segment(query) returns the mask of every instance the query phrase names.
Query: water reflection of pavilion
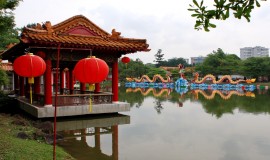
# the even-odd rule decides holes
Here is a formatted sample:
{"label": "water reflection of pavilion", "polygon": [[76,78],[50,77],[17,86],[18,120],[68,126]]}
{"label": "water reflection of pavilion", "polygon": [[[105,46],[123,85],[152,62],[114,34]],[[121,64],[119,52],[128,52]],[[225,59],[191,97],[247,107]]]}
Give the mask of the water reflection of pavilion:
{"label": "water reflection of pavilion", "polygon": [[[58,144],[66,150],[70,154],[75,158],[81,160],[85,159],[90,160],[88,159],[109,160],[118,160],[118,125],[129,124],[130,122],[130,117],[125,115],[117,114],[112,114],[114,115],[98,116],[93,118],[67,119],[62,120],[58,120],[57,125],[57,131],[63,135],[65,139]],[[108,155],[102,152],[102,148],[101,139],[103,135],[107,135],[111,133],[112,151],[112,155]],[[87,137],[94,136],[94,146],[90,146],[87,142]]]}

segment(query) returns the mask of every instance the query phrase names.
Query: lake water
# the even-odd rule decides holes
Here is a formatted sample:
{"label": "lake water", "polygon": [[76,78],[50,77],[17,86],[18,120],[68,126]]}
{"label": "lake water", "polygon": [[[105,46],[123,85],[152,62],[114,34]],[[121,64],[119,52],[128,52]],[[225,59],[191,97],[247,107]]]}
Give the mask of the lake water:
{"label": "lake water", "polygon": [[60,120],[58,123],[59,132],[65,135],[65,140],[59,144],[74,157],[81,160],[89,160],[93,159],[102,160],[110,159],[115,160],[224,160],[269,160],[270,156],[270,105],[269,101],[270,93],[266,90],[256,90],[252,92],[242,91],[238,92],[222,91],[185,91],[186,93],[179,92],[169,89],[158,90],[150,89],[142,89],[120,88],[119,96],[119,100],[131,103],[131,111],[118,114],[99,116]]}

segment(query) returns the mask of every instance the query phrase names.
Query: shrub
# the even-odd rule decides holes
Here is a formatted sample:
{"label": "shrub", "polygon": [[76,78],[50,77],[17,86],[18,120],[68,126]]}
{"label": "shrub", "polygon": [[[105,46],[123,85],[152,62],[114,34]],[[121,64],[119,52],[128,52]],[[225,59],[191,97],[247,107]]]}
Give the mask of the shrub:
{"label": "shrub", "polygon": [[17,101],[14,98],[10,97],[6,94],[2,92],[0,92],[0,112],[5,113],[15,114],[18,113],[19,108],[18,105]]}

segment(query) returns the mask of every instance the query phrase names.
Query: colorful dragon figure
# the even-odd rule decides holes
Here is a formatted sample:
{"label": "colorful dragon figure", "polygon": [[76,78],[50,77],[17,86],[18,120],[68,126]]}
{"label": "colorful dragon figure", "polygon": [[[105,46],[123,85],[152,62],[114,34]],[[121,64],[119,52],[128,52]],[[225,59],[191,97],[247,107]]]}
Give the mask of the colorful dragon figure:
{"label": "colorful dragon figure", "polygon": [[234,81],[234,79],[233,81],[230,75],[226,75],[222,76],[217,82],[215,77],[216,76],[214,76],[211,74],[209,74],[204,77],[200,80],[199,79],[199,74],[197,73],[194,74],[194,79],[191,81],[194,83],[200,84],[205,82],[207,79],[211,79],[212,81],[212,83],[217,84],[221,83],[225,80],[228,80],[230,84],[237,84],[241,82],[251,83],[255,82],[256,79],[239,80]]}
{"label": "colorful dragon figure", "polygon": [[160,82],[166,83],[171,82],[170,77],[167,75],[166,74],[167,79],[164,79],[161,75],[157,74],[155,76],[154,74],[152,81],[147,75],[143,75],[141,78],[137,79],[139,78],[131,78],[127,77],[126,80],[130,82],[134,81],[137,82],[143,82],[147,81],[148,82],[152,82],[150,83],[157,81],[155,80],[159,79],[162,81]]}
{"label": "colorful dragon figure", "polygon": [[185,70],[185,66],[183,64],[179,64],[178,66],[179,70],[179,74],[180,78],[185,79],[186,79],[185,74],[184,76]]}

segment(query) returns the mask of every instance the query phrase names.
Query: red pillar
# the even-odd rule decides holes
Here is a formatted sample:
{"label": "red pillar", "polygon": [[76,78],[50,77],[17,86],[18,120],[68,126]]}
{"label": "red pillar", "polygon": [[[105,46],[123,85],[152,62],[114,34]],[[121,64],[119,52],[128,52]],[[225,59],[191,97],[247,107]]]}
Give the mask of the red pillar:
{"label": "red pillar", "polygon": [[24,85],[25,81],[25,78],[20,76],[19,78],[20,84],[20,96],[25,96],[25,89]]}
{"label": "red pillar", "polygon": [[81,141],[86,142],[87,142],[86,139],[86,129],[81,129]]}
{"label": "red pillar", "polygon": [[46,64],[46,70],[44,76],[44,96],[45,94],[44,101],[45,105],[52,105],[52,81],[51,77],[52,79],[51,70],[52,64],[50,59],[46,59],[48,60],[45,60]]}
{"label": "red pillar", "polygon": [[71,69],[69,72],[69,84],[70,94],[73,94],[74,90],[74,85],[73,80],[74,82],[73,72]]}
{"label": "red pillar", "polygon": [[[58,85],[59,88],[59,86],[57,83],[59,83],[55,80],[58,80],[59,77],[56,77],[57,73],[55,73],[58,72],[58,70],[54,71],[56,72],[51,75],[53,75],[53,79],[52,77],[53,81],[53,85],[52,83],[53,87],[53,95],[56,91],[56,86]],[[58,90],[57,91],[59,91],[59,89],[58,87]],[[58,75],[59,75],[59,74],[58,73]]]}
{"label": "red pillar", "polygon": [[41,84],[40,81],[40,77],[35,77],[34,80],[34,92],[35,94],[39,94],[41,89],[40,88]]}
{"label": "red pillar", "polygon": [[69,79],[70,75],[69,74],[69,70],[67,70],[66,73],[66,88],[69,89]]}
{"label": "red pillar", "polygon": [[25,78],[26,82],[25,85],[25,89],[24,87],[25,91],[23,92],[25,92],[25,96],[26,98],[30,98],[30,84],[28,82],[28,78]]}
{"label": "red pillar", "polygon": [[112,67],[112,89],[113,97],[112,101],[118,101],[118,62],[116,61],[117,62],[113,62]]}
{"label": "red pillar", "polygon": [[14,90],[16,95],[20,94],[19,93],[19,84],[20,80],[19,82],[19,77],[14,71]]}
{"label": "red pillar", "polygon": [[101,148],[101,144],[100,133],[100,127],[95,127],[95,148],[99,150],[100,152]]}
{"label": "red pillar", "polygon": [[95,92],[94,90],[95,93],[100,92],[100,83],[95,83]]}
{"label": "red pillar", "polygon": [[84,83],[80,83],[80,93],[83,94],[85,93],[86,88],[86,84]]}
{"label": "red pillar", "polygon": [[65,78],[65,74],[64,70],[61,70],[60,77],[60,94],[63,94],[64,90]]}
{"label": "red pillar", "polygon": [[40,97],[36,94],[39,94],[41,90],[41,84],[40,79],[42,78],[38,77],[35,77],[34,80],[33,92],[34,90],[33,94],[34,92],[33,96],[33,100],[36,101],[38,101],[38,97]]}
{"label": "red pillar", "polygon": [[112,126],[112,132],[113,130],[112,135],[112,154],[113,160],[118,160],[118,126],[116,125],[114,126]]}

